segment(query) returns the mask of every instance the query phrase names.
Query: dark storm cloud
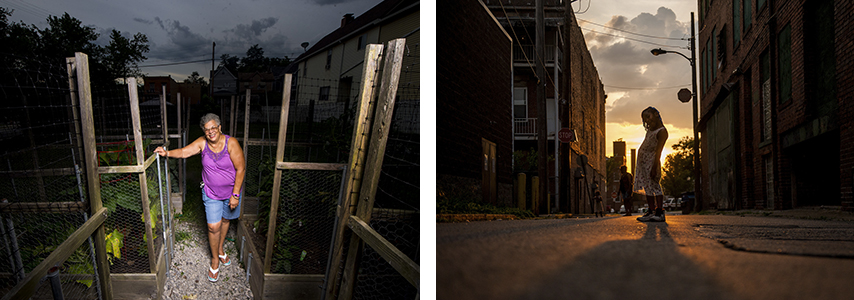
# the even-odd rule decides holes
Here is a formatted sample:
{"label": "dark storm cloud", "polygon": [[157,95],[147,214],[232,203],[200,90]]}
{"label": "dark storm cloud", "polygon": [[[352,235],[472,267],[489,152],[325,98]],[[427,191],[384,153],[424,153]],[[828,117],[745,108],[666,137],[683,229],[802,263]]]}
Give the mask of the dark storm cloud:
{"label": "dark storm cloud", "polygon": [[322,6],[327,5],[332,5],[341,4],[349,1],[347,0],[313,0],[312,2]]}
{"label": "dark storm cloud", "polygon": [[249,38],[247,37],[259,36],[263,33],[269,28],[273,26],[277,23],[278,19],[279,18],[270,17],[259,20],[254,20],[249,24],[239,24],[233,29],[227,31],[230,32],[234,32],[238,37]]}
{"label": "dark storm cloud", "polygon": [[151,58],[167,60],[186,60],[189,58],[196,57],[209,53],[210,47],[212,40],[192,31],[189,27],[181,24],[180,21],[167,20],[163,20],[155,16],[155,20],[158,24],[167,34],[169,38],[169,43],[162,45],[154,45],[151,50]]}
{"label": "dark storm cloud", "polygon": [[149,25],[153,24],[154,22],[150,20],[139,18],[133,18],[133,20],[139,23],[141,23]]}

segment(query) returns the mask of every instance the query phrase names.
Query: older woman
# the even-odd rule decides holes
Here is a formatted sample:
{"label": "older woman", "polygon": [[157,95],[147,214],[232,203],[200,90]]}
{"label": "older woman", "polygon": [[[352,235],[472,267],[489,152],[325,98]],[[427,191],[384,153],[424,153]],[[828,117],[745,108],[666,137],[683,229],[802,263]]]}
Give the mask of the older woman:
{"label": "older woman", "polygon": [[202,175],[203,182],[202,197],[205,207],[209,240],[212,255],[210,268],[207,275],[211,282],[217,282],[220,263],[225,266],[231,265],[231,260],[225,252],[223,246],[229,225],[229,220],[239,218],[242,189],[245,171],[245,164],[243,151],[237,140],[221,133],[221,121],[217,115],[209,113],[202,117],[200,124],[205,134],[183,148],[166,151],[161,147],[156,147],[155,152],[162,156],[181,158],[186,158],[201,153],[203,166]]}

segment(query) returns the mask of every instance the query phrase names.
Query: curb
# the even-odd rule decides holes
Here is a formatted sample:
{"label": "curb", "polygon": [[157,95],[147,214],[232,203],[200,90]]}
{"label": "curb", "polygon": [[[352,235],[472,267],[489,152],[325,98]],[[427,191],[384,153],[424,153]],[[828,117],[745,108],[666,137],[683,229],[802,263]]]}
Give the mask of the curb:
{"label": "curb", "polygon": [[515,220],[520,219],[514,215],[508,214],[437,214],[436,222],[462,222],[481,221],[504,220]]}

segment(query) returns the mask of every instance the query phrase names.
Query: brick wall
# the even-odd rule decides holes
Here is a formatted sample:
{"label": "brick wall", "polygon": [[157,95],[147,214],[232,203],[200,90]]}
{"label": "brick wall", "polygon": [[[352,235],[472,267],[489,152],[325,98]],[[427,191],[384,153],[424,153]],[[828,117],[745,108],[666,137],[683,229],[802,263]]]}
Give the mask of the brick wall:
{"label": "brick wall", "polygon": [[[834,1],[834,15],[836,70],[836,108],[828,118],[836,120],[837,129],[823,130],[814,137],[810,132],[823,116],[817,113],[815,99],[819,92],[811,82],[813,77],[808,74],[811,55],[815,55],[807,44],[810,33],[807,27],[815,22],[806,10],[812,5],[805,1],[767,1],[763,7],[755,7],[756,1],[751,1],[753,14],[751,25],[743,30],[741,41],[736,45],[732,40],[732,0],[712,1],[708,14],[700,17],[699,28],[715,28],[715,30],[700,31],[698,39],[698,66],[703,66],[699,58],[706,49],[706,42],[722,28],[726,28],[724,68],[717,71],[717,77],[711,78],[712,86],[701,94],[701,113],[712,114],[716,108],[715,100],[723,83],[735,83],[738,90],[735,115],[737,158],[736,164],[739,200],[743,208],[766,208],[765,169],[763,156],[772,155],[774,162],[775,196],[773,209],[784,209],[816,203],[809,195],[824,188],[809,176],[839,176],[839,202],[844,210],[854,210],[852,195],[852,176],[854,172],[854,131],[851,120],[854,115],[851,100],[854,89],[854,71],[852,67],[852,29],[851,12],[854,6],[850,1]],[[771,54],[772,142],[762,141],[761,55],[765,51]],[[778,53],[778,34],[787,26],[791,26],[791,100],[781,103]],[[840,155],[838,175],[835,166],[817,167],[802,164],[818,156],[836,155]],[[709,194],[708,155],[702,155],[704,174],[704,193]],[[802,137],[795,146],[783,140],[794,135]],[[706,72],[700,70],[702,86]],[[701,154],[708,148],[703,140]]]}
{"label": "brick wall", "polygon": [[[441,34],[440,43],[437,47],[437,102],[436,106],[437,130],[437,175],[442,178],[466,178],[475,180],[458,180],[470,186],[481,181],[482,155],[482,137],[497,144],[497,173],[498,191],[505,190],[507,185],[512,185],[511,173],[513,136],[512,129],[512,42],[479,1],[460,1],[442,0],[437,3],[437,7],[442,13],[437,15],[437,29]],[[505,197],[513,197],[500,192],[498,203],[509,202]],[[454,180],[442,180],[450,185]],[[479,197],[480,193],[474,192],[475,197]]]}

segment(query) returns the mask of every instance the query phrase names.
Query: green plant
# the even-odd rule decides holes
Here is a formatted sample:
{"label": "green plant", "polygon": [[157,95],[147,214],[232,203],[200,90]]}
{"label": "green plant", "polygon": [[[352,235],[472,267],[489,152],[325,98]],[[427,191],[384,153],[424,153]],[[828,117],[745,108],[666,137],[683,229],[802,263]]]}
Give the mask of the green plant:
{"label": "green plant", "polygon": [[[296,239],[300,233],[299,228],[303,226],[304,222],[299,219],[289,218],[277,226],[276,233],[276,242],[274,252],[276,264],[273,269],[273,273],[282,273],[287,274],[291,273],[293,266],[294,253],[301,250],[292,241]],[[303,253],[300,260],[304,259],[305,255]]]}
{"label": "green plant", "polygon": [[107,234],[105,238],[106,246],[106,250],[108,259],[111,265],[113,262],[113,258],[121,259],[121,249],[124,245],[123,244],[124,235],[117,230],[115,228],[111,233]]}
{"label": "green plant", "polygon": [[[91,262],[91,257],[85,250],[86,247],[79,247],[66,261],[66,272],[70,274],[85,275],[90,275],[94,276],[94,268]],[[84,285],[88,288],[93,284],[93,279],[80,279],[75,281]],[[84,243],[85,246],[89,246],[88,245]]]}

